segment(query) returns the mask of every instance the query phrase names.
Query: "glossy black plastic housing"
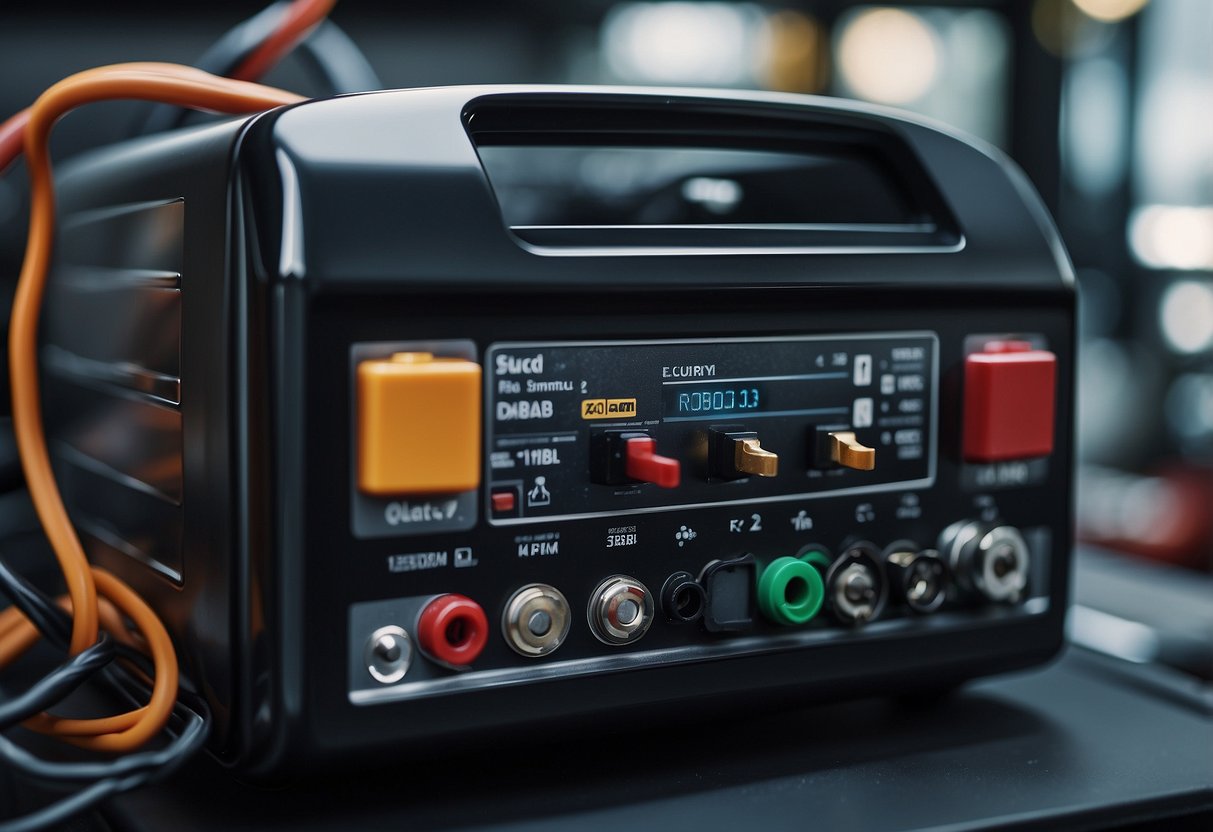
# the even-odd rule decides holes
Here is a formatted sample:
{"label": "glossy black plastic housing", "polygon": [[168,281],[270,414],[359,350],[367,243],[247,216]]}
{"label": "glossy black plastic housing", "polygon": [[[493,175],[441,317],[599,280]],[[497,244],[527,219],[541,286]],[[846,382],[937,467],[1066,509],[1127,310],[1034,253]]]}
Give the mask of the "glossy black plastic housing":
{"label": "glossy black plastic housing", "polygon": [[[1019,171],[1001,154],[894,112],[831,100],[777,95],[577,88],[484,87],[384,92],[305,103],[263,115],[121,145],[80,159],[59,181],[62,221],[123,205],[183,200],[180,269],[180,535],[176,578],[140,558],[138,522],[124,538],[100,521],[84,526],[92,557],[130,580],[161,611],[178,640],[185,669],[206,692],[216,713],[215,755],[255,775],[391,754],[438,737],[469,742],[540,724],[573,726],[649,709],[714,709],[739,702],[909,692],[1045,661],[1059,649],[1068,587],[1073,361],[1073,292],[1068,263],[1049,218]],[[351,533],[352,346],[363,343],[470,339],[482,356],[493,342],[794,336],[928,330],[939,336],[938,457],[934,485],[915,494],[918,518],[894,521],[906,495],[891,493],[869,499],[876,519],[861,535],[879,545],[906,537],[928,547],[943,526],[988,507],[962,482],[957,404],[965,337],[973,333],[1030,332],[1046,338],[1059,366],[1056,449],[1041,483],[996,490],[998,514],[1007,523],[1041,529],[1051,543],[1039,610],[1029,616],[975,611],[968,627],[947,626],[943,613],[920,619],[888,639],[878,622],[807,648],[631,665],[625,672],[536,676],[532,683],[482,687],[407,701],[355,705],[347,694],[348,624],[352,604],[457,591],[477,599],[493,621],[512,591],[531,582],[551,583],[580,611],[589,590],[610,573],[632,574],[656,590],[673,571],[698,572],[710,557],[680,565],[643,547],[607,563],[601,550],[602,523],[567,522],[561,540],[586,556],[539,563],[505,559],[516,535],[480,523],[466,535],[486,563],[483,582],[452,587],[445,573],[385,574],[386,557],[451,546],[452,537],[364,539]],[[887,169],[922,215],[915,227],[508,229],[476,150],[484,144],[602,142],[605,137],[637,144],[854,148]],[[823,518],[813,535],[841,552],[856,523],[854,498],[821,499]],[[662,621],[633,648],[638,651],[733,637]],[[68,483],[68,501],[94,521],[122,516],[121,497],[93,499]],[[60,387],[48,412],[52,436],[65,437],[78,392]],[[556,657],[602,651],[579,620]],[[796,554],[790,526],[783,520],[757,558]],[[543,668],[491,637],[483,660]],[[51,309],[45,339],[56,345],[79,320]],[[705,507],[679,517],[690,528],[718,522],[723,510]],[[90,262],[89,242],[57,251],[58,263]],[[711,556],[747,558],[749,548],[724,539]],[[127,269],[146,269],[135,240]],[[64,473],[74,471],[71,449],[58,457]]]}

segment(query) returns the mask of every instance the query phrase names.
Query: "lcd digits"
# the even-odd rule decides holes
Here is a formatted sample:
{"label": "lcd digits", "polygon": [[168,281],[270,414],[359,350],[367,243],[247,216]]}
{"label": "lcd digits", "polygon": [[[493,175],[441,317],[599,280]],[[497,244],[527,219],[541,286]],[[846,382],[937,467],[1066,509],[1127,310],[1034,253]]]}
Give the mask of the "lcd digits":
{"label": "lcd digits", "polygon": [[762,409],[766,399],[762,387],[752,384],[688,388],[676,388],[666,391],[665,412],[666,417],[681,417],[707,415],[723,415],[756,412]]}

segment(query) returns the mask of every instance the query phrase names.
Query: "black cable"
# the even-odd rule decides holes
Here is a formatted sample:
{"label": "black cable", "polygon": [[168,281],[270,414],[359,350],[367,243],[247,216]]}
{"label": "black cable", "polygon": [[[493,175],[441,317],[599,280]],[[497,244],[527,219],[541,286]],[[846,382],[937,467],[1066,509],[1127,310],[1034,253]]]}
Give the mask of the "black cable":
{"label": "black cable", "polygon": [[306,67],[325,84],[325,88],[332,94],[340,94],[383,89],[383,83],[365,55],[353,40],[335,23],[327,19],[296,47],[295,53]]}
{"label": "black cable", "polygon": [[11,569],[4,558],[0,557],[0,591],[7,595],[13,603],[37,628],[50,642],[60,647],[66,647],[70,636],[70,620],[65,612],[27,581]]}
{"label": "black cable", "polygon": [[[287,7],[288,2],[276,2],[225,32],[192,66],[215,75],[226,75],[235,70],[252,51],[275,31]],[[136,135],[147,135],[166,131],[181,126],[187,111],[169,104],[155,104],[147,106],[136,130]]]}
{"label": "black cable", "polygon": [[[382,83],[366,58],[353,41],[331,20],[325,19],[295,48],[306,66],[317,75],[330,93],[336,94],[381,89]],[[229,76],[278,28],[290,2],[276,2],[226,32],[192,65],[214,75]],[[189,111],[169,105],[157,104],[148,107],[137,130],[136,135],[148,135],[181,127]]]}
{"label": "black cable", "polygon": [[0,821],[0,832],[36,832],[57,825],[115,795],[141,787],[158,779],[160,772],[141,772],[122,778],[107,778],[99,780],[79,791],[21,817]]}
{"label": "black cable", "polygon": [[[9,596],[26,617],[31,620],[49,642],[58,647],[66,649],[69,645],[72,621],[70,615],[47,595],[10,567],[4,558],[0,556],[0,591]],[[114,642],[113,649],[118,657],[136,666],[139,671],[149,677],[154,676],[154,667],[148,657],[126,644]]]}
{"label": "black cable", "polygon": [[112,661],[115,655],[112,639],[103,633],[96,643],[55,668],[22,693],[0,703],[0,730],[6,729],[57,704],[89,678]]}
{"label": "black cable", "polygon": [[[36,611],[42,619],[50,620],[60,636],[49,639],[65,649],[68,647],[72,617],[46,594],[9,568],[0,557],[0,591],[10,594],[22,594],[24,606],[23,611]],[[128,644],[121,644],[110,639],[115,655],[132,665],[148,679],[155,675],[155,667],[150,659]],[[182,679],[178,688],[178,698],[189,716],[206,713],[206,703],[187,689],[187,679]],[[106,667],[107,675],[115,690],[122,692],[134,707],[139,705],[137,698],[128,687],[136,680],[129,677],[117,677]],[[150,694],[145,685],[135,684],[143,688],[144,700]],[[183,700],[193,700],[191,705]]]}
{"label": "black cable", "polygon": [[[54,669],[21,694],[0,703],[0,731],[5,729],[49,708],[64,698],[95,673],[109,664],[117,654],[115,643],[107,634],[101,633],[96,643]],[[0,589],[49,641],[61,648],[67,649],[70,636],[70,619],[65,611],[60,608],[47,596],[11,569],[4,559],[0,557]]]}
{"label": "black cable", "polygon": [[[49,783],[89,783],[83,789],[21,817],[0,821],[0,832],[28,832],[57,824],[107,798],[166,777],[204,746],[209,733],[209,712],[200,700],[186,705],[184,692],[170,716],[180,725],[167,727],[172,739],[163,749],[131,753],[109,760],[76,762],[48,761],[36,756],[0,734],[0,760],[30,777]],[[125,686],[117,680],[107,665],[117,653],[136,664],[150,676],[153,670],[145,667],[148,659],[126,645],[116,645],[104,632],[99,642],[65,664],[80,670],[70,674],[53,671],[26,693],[0,705],[0,730],[48,707],[89,676],[102,669],[115,688],[126,694]],[[71,618],[52,599],[15,572],[0,558],[0,588],[21,610],[42,624],[44,635],[66,647]]]}
{"label": "black cable", "polygon": [[[34,613],[39,617],[51,621],[50,630],[43,630],[43,635],[56,645],[66,649],[70,642],[71,616],[49,596],[24,577],[10,568],[4,559],[0,556],[0,591],[11,596],[19,594],[23,600],[22,610],[27,614]],[[149,679],[154,676],[155,668],[150,658],[130,645],[114,641],[112,645],[117,657],[132,665],[142,674]],[[190,700],[185,703],[196,713],[206,710],[205,701],[187,686],[188,680],[181,678],[179,682],[179,700]],[[139,704],[124,682],[130,675],[120,678],[110,677],[115,689],[124,693],[134,706]],[[148,687],[140,685],[145,695],[150,695]],[[112,674],[108,667],[105,673]]]}
{"label": "black cable", "polygon": [[55,783],[96,780],[80,791],[19,818],[0,820],[0,832],[29,832],[59,823],[113,795],[141,787],[169,776],[204,746],[209,734],[210,722],[209,713],[203,705],[198,711],[179,702],[174,709],[174,715],[185,721],[185,726],[165,748],[154,751],[140,752],[101,762],[54,762],[41,759],[0,735],[0,759],[34,778]]}
{"label": "black cable", "polygon": [[[26,778],[52,786],[71,786],[79,789],[21,817],[0,819],[0,832],[32,832],[61,824],[112,796],[141,787],[169,776],[206,745],[212,720],[204,702],[183,686],[164,732],[172,739],[161,748],[131,753],[110,759],[75,761],[44,760],[0,733],[0,768],[22,773]],[[0,732],[54,705],[99,672],[122,697],[137,703],[135,690],[147,687],[131,674],[119,674],[112,660],[119,656],[150,680],[156,671],[149,658],[127,644],[118,643],[103,631],[95,644],[63,663],[22,693],[0,703]],[[36,626],[49,643],[65,650],[69,644],[72,621],[70,614],[0,558],[0,590]],[[10,488],[8,445],[0,441],[0,482],[4,502],[21,495]],[[6,504],[0,518],[5,527],[3,537],[12,538],[14,516],[25,522],[27,512]],[[0,440],[8,438],[10,421],[0,419]]]}
{"label": "black cable", "polygon": [[87,787],[66,797],[23,816],[0,821],[0,832],[37,832],[62,823],[81,812],[113,795],[142,784],[141,783],[123,788],[123,784],[117,781],[106,779],[98,781]]}
{"label": "black cable", "polygon": [[[112,759],[95,761],[51,761],[40,758],[0,733],[0,762],[12,770],[43,783],[62,786],[84,784],[82,789],[20,818],[0,820],[0,832],[18,832],[45,828],[59,823],[109,797],[167,777],[205,745],[210,729],[210,715],[204,701],[182,686],[165,732],[172,738],[163,748],[132,753]],[[156,670],[147,656],[103,633],[99,642],[47,676],[20,696],[0,704],[0,730],[48,708],[99,669],[112,688],[135,706],[138,702],[137,689],[146,694],[147,686],[128,674],[119,675],[111,660],[116,656],[131,664],[149,680]],[[0,590],[37,626],[49,642],[65,650],[70,641],[71,617],[63,608],[0,558]]]}
{"label": "black cable", "polygon": [[67,762],[43,760],[0,734],[0,757],[7,763],[34,777],[54,782],[72,782],[122,776],[177,765],[201,746],[209,730],[208,716],[179,705],[186,713],[178,715],[185,725],[172,741],[162,749],[137,752],[102,761]]}
{"label": "black cable", "polygon": [[[0,557],[0,590],[11,596],[19,592],[22,602],[18,606],[52,644],[65,649],[70,644],[71,616],[48,596],[11,568],[4,559]],[[149,657],[125,643],[115,642],[113,646],[118,658],[134,666],[146,677],[154,677],[154,666]]]}
{"label": "black cable", "polygon": [[281,0],[268,6],[253,16],[231,28],[210,47],[203,54],[193,65],[197,68],[214,74],[227,75],[234,71],[263,43],[277,30],[291,3],[286,0]]}
{"label": "black cable", "polygon": [[[0,557],[0,591],[12,598],[15,604],[52,644],[65,649],[69,645],[72,619],[69,614],[48,596],[11,568],[4,558]],[[154,666],[147,656],[127,644],[114,641],[113,648],[118,657],[133,665],[148,678],[154,676]]]}

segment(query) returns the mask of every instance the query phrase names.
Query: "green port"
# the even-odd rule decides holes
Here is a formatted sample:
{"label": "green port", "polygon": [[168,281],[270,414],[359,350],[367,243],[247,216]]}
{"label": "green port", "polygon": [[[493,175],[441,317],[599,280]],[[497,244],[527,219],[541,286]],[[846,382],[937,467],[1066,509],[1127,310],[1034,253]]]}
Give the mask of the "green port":
{"label": "green port", "polygon": [[790,626],[805,624],[814,618],[822,607],[825,592],[821,573],[808,562],[794,557],[787,556],[776,559],[767,566],[759,578],[757,592],[759,609],[773,623]]}
{"label": "green port", "polygon": [[798,557],[799,559],[814,566],[820,574],[824,575],[831,564],[831,558],[827,552],[815,546],[800,550]]}

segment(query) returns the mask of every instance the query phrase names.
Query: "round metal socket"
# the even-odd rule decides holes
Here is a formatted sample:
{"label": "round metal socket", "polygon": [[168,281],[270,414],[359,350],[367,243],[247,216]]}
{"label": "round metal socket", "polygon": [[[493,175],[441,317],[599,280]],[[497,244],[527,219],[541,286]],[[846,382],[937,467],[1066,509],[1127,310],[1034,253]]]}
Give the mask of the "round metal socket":
{"label": "round metal socket", "polygon": [[591,594],[587,614],[591,630],[601,642],[611,645],[630,644],[640,639],[648,630],[653,620],[654,604],[650,593],[645,585],[630,576],[616,575],[603,580]]}
{"label": "round metal socket", "polygon": [[961,521],[950,526],[941,537],[941,551],[961,587],[968,592],[998,603],[1017,603],[1022,599],[1027,589],[1030,566],[1030,552],[1025,540],[1017,529],[1008,525],[984,524],[975,521]]}
{"label": "round metal socket", "polygon": [[399,681],[406,675],[413,657],[413,649],[412,640],[404,629],[395,625],[389,625],[376,629],[368,638],[364,646],[363,660],[369,674],[374,680],[382,684],[393,684]]}
{"label": "round metal socket", "polygon": [[515,592],[507,602],[502,616],[502,628],[506,641],[515,652],[527,657],[540,657],[554,652],[566,640],[571,624],[570,608],[564,595],[550,585],[536,583],[524,586]]}
{"label": "round metal socket", "polygon": [[826,575],[826,602],[833,616],[841,623],[853,626],[863,625],[879,616],[885,604],[888,592],[888,586],[879,557],[879,551],[871,543],[857,543],[848,548],[830,567]]}
{"label": "round metal socket", "polygon": [[949,580],[947,567],[937,551],[931,549],[921,550],[912,541],[899,541],[886,548],[886,566],[892,595],[912,611],[919,614],[929,614],[939,609],[946,599]]}

